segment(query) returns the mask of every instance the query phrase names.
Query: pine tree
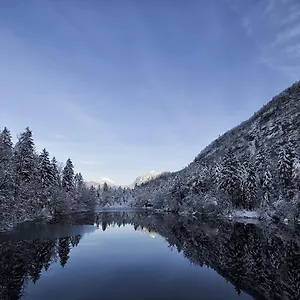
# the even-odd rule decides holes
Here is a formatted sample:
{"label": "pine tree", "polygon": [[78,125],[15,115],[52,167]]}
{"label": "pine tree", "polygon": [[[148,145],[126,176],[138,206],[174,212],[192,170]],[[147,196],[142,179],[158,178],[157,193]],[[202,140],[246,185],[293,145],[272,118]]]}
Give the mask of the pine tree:
{"label": "pine tree", "polygon": [[70,158],[67,159],[66,164],[63,170],[62,179],[62,187],[66,190],[64,191],[69,192],[73,190],[74,186],[74,169],[73,164]]}
{"label": "pine tree", "polygon": [[8,129],[5,127],[3,131],[0,134],[0,228],[6,226],[8,222],[13,222],[13,213],[15,205],[15,202],[13,197],[14,191],[13,162],[13,145],[11,139],[11,135]]}
{"label": "pine tree", "polygon": [[50,162],[49,155],[49,154],[46,149],[43,149],[42,152],[39,157],[39,174],[41,182],[42,188],[44,188],[44,189],[49,187],[52,186],[55,181],[54,172],[53,168]]}
{"label": "pine tree", "polygon": [[0,195],[7,197],[11,195],[13,191],[13,144],[12,144],[10,131],[5,127],[3,131],[0,134]]}
{"label": "pine tree", "polygon": [[14,148],[14,162],[16,177],[16,183],[19,187],[23,183],[32,181],[36,172],[36,160],[34,144],[31,130],[27,127],[25,131],[20,136]]}
{"label": "pine tree", "polygon": [[78,190],[82,189],[84,186],[84,182],[83,177],[81,173],[76,173],[74,179],[75,189]]}
{"label": "pine tree", "polygon": [[53,177],[53,184],[55,187],[59,187],[61,183],[61,180],[57,164],[57,161],[55,157],[54,156],[51,160],[51,165]]}
{"label": "pine tree", "polygon": [[281,187],[281,191],[286,200],[289,201],[291,198],[291,192],[292,186],[293,170],[294,152],[292,147],[291,144],[284,144],[280,149],[278,157],[278,170]]}
{"label": "pine tree", "polygon": [[293,185],[298,191],[299,194],[300,188],[300,161],[298,157],[297,156],[294,160],[293,167],[293,176],[292,174],[293,180]]}
{"label": "pine tree", "polygon": [[234,206],[238,207],[243,205],[241,202],[241,190],[242,182],[240,174],[240,166],[239,162],[234,154],[229,151],[225,154],[222,164],[221,169],[219,176],[218,183],[219,189],[227,195],[233,204]]}
{"label": "pine tree", "polygon": [[245,205],[244,203],[245,208],[249,209],[253,209],[255,205],[255,200],[257,196],[257,178],[254,165],[250,162],[249,161],[245,161],[243,165],[244,173],[243,183],[245,199]]}
{"label": "pine tree", "polygon": [[76,173],[74,177],[74,188],[75,192],[74,199],[75,203],[73,205],[73,209],[78,210],[80,210],[84,204],[85,201],[88,196],[87,190],[85,186],[83,178],[81,174],[82,173]]}
{"label": "pine tree", "polygon": [[41,187],[41,190],[40,195],[43,208],[47,207],[51,212],[52,210],[52,203],[53,197],[55,193],[55,177],[54,170],[52,166],[49,158],[49,154],[46,149],[43,149],[39,157],[39,170],[38,174]]}
{"label": "pine tree", "polygon": [[106,192],[108,191],[108,184],[105,182],[104,181],[103,187],[103,191]]}
{"label": "pine tree", "polygon": [[273,179],[272,174],[271,174],[269,165],[267,165],[263,174],[263,186],[262,184],[263,192],[263,199],[261,205],[263,207],[265,207],[271,204],[271,198],[273,187]]}
{"label": "pine tree", "polygon": [[257,175],[257,179],[259,187],[261,187],[263,183],[263,175],[265,167],[267,163],[268,158],[266,156],[265,149],[261,146],[263,145],[259,145],[259,148],[256,154],[255,159],[255,170]]}
{"label": "pine tree", "polygon": [[20,135],[16,144],[14,148],[14,167],[15,189],[16,205],[18,209],[18,215],[23,221],[23,218],[32,218],[39,215],[43,206],[42,202],[38,195],[39,191],[38,178],[38,157],[35,152],[35,148],[31,130],[27,127],[24,132]]}
{"label": "pine tree", "polygon": [[84,201],[85,208],[88,210],[94,210],[96,205],[97,192],[95,187],[93,186],[91,186],[88,191],[88,197],[85,198]]}

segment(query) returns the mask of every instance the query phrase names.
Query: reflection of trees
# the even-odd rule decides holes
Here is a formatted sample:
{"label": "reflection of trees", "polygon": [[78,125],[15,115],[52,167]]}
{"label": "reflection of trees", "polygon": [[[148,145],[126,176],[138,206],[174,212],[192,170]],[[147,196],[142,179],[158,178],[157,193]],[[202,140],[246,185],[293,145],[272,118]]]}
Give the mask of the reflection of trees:
{"label": "reflection of trees", "polygon": [[71,249],[70,246],[70,237],[66,237],[64,238],[59,238],[58,245],[58,253],[60,261],[61,266],[64,267],[66,264],[69,258],[69,254]]}
{"label": "reflection of trees", "polygon": [[[300,238],[296,230],[292,232],[281,232],[278,228],[275,232],[268,228],[262,228],[249,224],[222,222],[194,221],[181,218],[173,214],[156,214],[145,211],[132,213],[126,212],[121,213],[111,212],[96,214],[76,214],[55,222],[62,222],[67,225],[77,225],[94,224],[106,231],[110,226],[130,224],[137,230],[146,230],[157,233],[165,238],[171,248],[175,248],[185,256],[191,263],[212,268],[234,285],[237,292],[244,291],[252,295],[257,299],[300,299]],[[18,300],[23,293],[23,289],[27,281],[37,282],[43,269],[47,271],[53,262],[60,262],[62,267],[66,266],[71,253],[71,249],[80,243],[81,235],[49,239],[44,239],[0,242],[0,299],[7,300]]]}
{"label": "reflection of trees", "polygon": [[13,241],[5,242],[0,242],[0,300],[16,300],[20,298],[27,281],[30,280],[34,283],[36,283],[40,277],[42,269],[43,270],[47,271],[52,263],[59,257],[62,268],[67,263],[69,256],[70,249],[79,243],[81,236],[77,236],[55,239],[46,239]]}
{"label": "reflection of trees", "polygon": [[135,230],[139,228],[146,228],[159,234],[165,238],[171,248],[175,248],[194,264],[211,267],[234,285],[237,292],[245,291],[258,299],[300,299],[300,236],[296,234],[296,230],[292,232],[280,231],[277,227],[276,231],[251,224],[233,223],[220,221],[213,223],[207,221],[195,222],[170,214],[155,214],[147,212],[121,213],[114,212],[96,215],[100,225],[104,219],[105,228],[115,224],[131,224]]}

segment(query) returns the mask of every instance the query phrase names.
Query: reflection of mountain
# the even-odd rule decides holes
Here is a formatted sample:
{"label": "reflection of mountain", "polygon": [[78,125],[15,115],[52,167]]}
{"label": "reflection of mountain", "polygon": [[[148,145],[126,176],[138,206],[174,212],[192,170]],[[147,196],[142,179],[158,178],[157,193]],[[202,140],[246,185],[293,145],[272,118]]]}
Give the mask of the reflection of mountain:
{"label": "reflection of mountain", "polygon": [[[274,231],[270,228],[261,228],[252,224],[232,223],[210,223],[204,220],[195,223],[172,214],[156,214],[142,211],[138,212],[117,212],[76,214],[63,219],[65,225],[95,225],[105,231],[109,226],[120,226],[131,223],[135,230],[152,235],[152,232],[165,238],[170,247],[174,248],[192,263],[201,266],[205,265],[215,270],[227,280],[233,283],[238,293],[243,290],[257,299],[300,299],[300,240],[299,231],[282,234],[278,228]],[[82,235],[71,235],[54,238],[41,237],[34,240],[0,241],[0,299],[7,300],[19,299],[28,280],[35,282],[39,280],[42,269],[47,270],[53,262],[59,262],[62,267],[67,267],[67,263],[71,254],[70,250],[79,244]]]}
{"label": "reflection of mountain", "polygon": [[136,231],[139,231],[144,234],[152,238],[156,238],[154,237],[158,236],[158,233],[154,232],[156,231],[151,231],[146,228],[143,228],[139,226],[136,229]]}

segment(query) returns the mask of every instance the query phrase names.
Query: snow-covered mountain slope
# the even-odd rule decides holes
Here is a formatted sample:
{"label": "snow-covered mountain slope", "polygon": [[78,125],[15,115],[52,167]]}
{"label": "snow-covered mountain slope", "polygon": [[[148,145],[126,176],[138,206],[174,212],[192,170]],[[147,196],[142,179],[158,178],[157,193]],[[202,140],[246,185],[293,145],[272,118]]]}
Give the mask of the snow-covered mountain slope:
{"label": "snow-covered mountain slope", "polygon": [[275,97],[258,111],[250,118],[227,132],[215,140],[198,154],[193,162],[184,169],[172,174],[178,178],[190,178],[206,165],[211,166],[217,162],[221,162],[226,152],[233,153],[241,162],[246,158],[254,160],[258,151],[267,152],[269,156],[271,165],[274,168],[277,162],[278,153],[280,146],[284,144],[288,141],[293,141],[295,148],[300,150],[300,82],[297,82]]}
{"label": "snow-covered mountain slope", "polygon": [[228,131],[209,145],[195,158],[195,162],[200,162],[214,160],[223,155],[226,150],[231,150],[240,158],[246,155],[253,156],[258,148],[268,148],[272,155],[280,145],[291,139],[299,143],[300,131],[300,82],[297,82],[272,99],[269,103],[264,106],[249,119],[232,129]]}
{"label": "snow-covered mountain slope", "polygon": [[157,172],[153,170],[147,173],[137,177],[133,183],[132,186],[140,186],[138,185],[144,184],[160,176],[162,174],[159,172]]}
{"label": "snow-covered mountain slope", "polygon": [[[159,207],[163,205],[168,206],[171,202],[183,204],[193,195],[197,196],[194,204],[207,196],[211,198],[216,197],[221,204],[225,194],[218,186],[221,180],[228,179],[230,175],[223,175],[225,171],[231,173],[231,162],[226,167],[226,157],[233,157],[236,171],[234,182],[241,192],[251,190],[245,187],[250,181],[249,172],[254,168],[253,182],[258,180],[257,186],[251,192],[256,193],[257,203],[253,206],[258,207],[261,200],[263,191],[266,187],[259,181],[264,176],[271,175],[270,191],[271,203],[280,200],[280,194],[287,194],[287,188],[282,180],[284,168],[278,169],[278,162],[288,168],[288,172],[283,176],[290,176],[290,170],[295,172],[292,195],[298,195],[295,191],[300,185],[295,178],[300,175],[297,171],[298,165],[293,157],[300,157],[300,82],[297,82],[272,99],[269,103],[264,106],[250,118],[224,134],[214,141],[196,156],[195,160],[182,170],[159,177],[136,189],[137,202],[143,197],[149,199]],[[267,167],[271,174],[265,172],[260,166]],[[294,155],[286,151],[295,151]],[[263,158],[263,162],[259,162],[259,158]],[[224,172],[220,174],[220,168]],[[250,197],[245,194],[243,197]]]}

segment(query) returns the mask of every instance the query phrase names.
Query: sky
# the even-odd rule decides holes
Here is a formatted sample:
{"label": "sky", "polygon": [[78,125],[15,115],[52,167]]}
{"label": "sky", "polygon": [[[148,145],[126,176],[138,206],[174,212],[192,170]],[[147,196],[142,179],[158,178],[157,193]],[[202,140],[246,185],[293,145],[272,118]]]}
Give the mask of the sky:
{"label": "sky", "polygon": [[162,171],[176,171],[189,164],[200,151],[221,134],[248,118],[274,96],[300,78],[300,2],[296,0],[143,0],[0,0],[0,129],[7,125],[14,138],[28,126],[32,130],[37,149],[41,151],[44,147],[61,162],[71,157],[76,171],[80,171],[86,180],[112,179],[119,184],[130,184],[139,175],[151,170]]}

